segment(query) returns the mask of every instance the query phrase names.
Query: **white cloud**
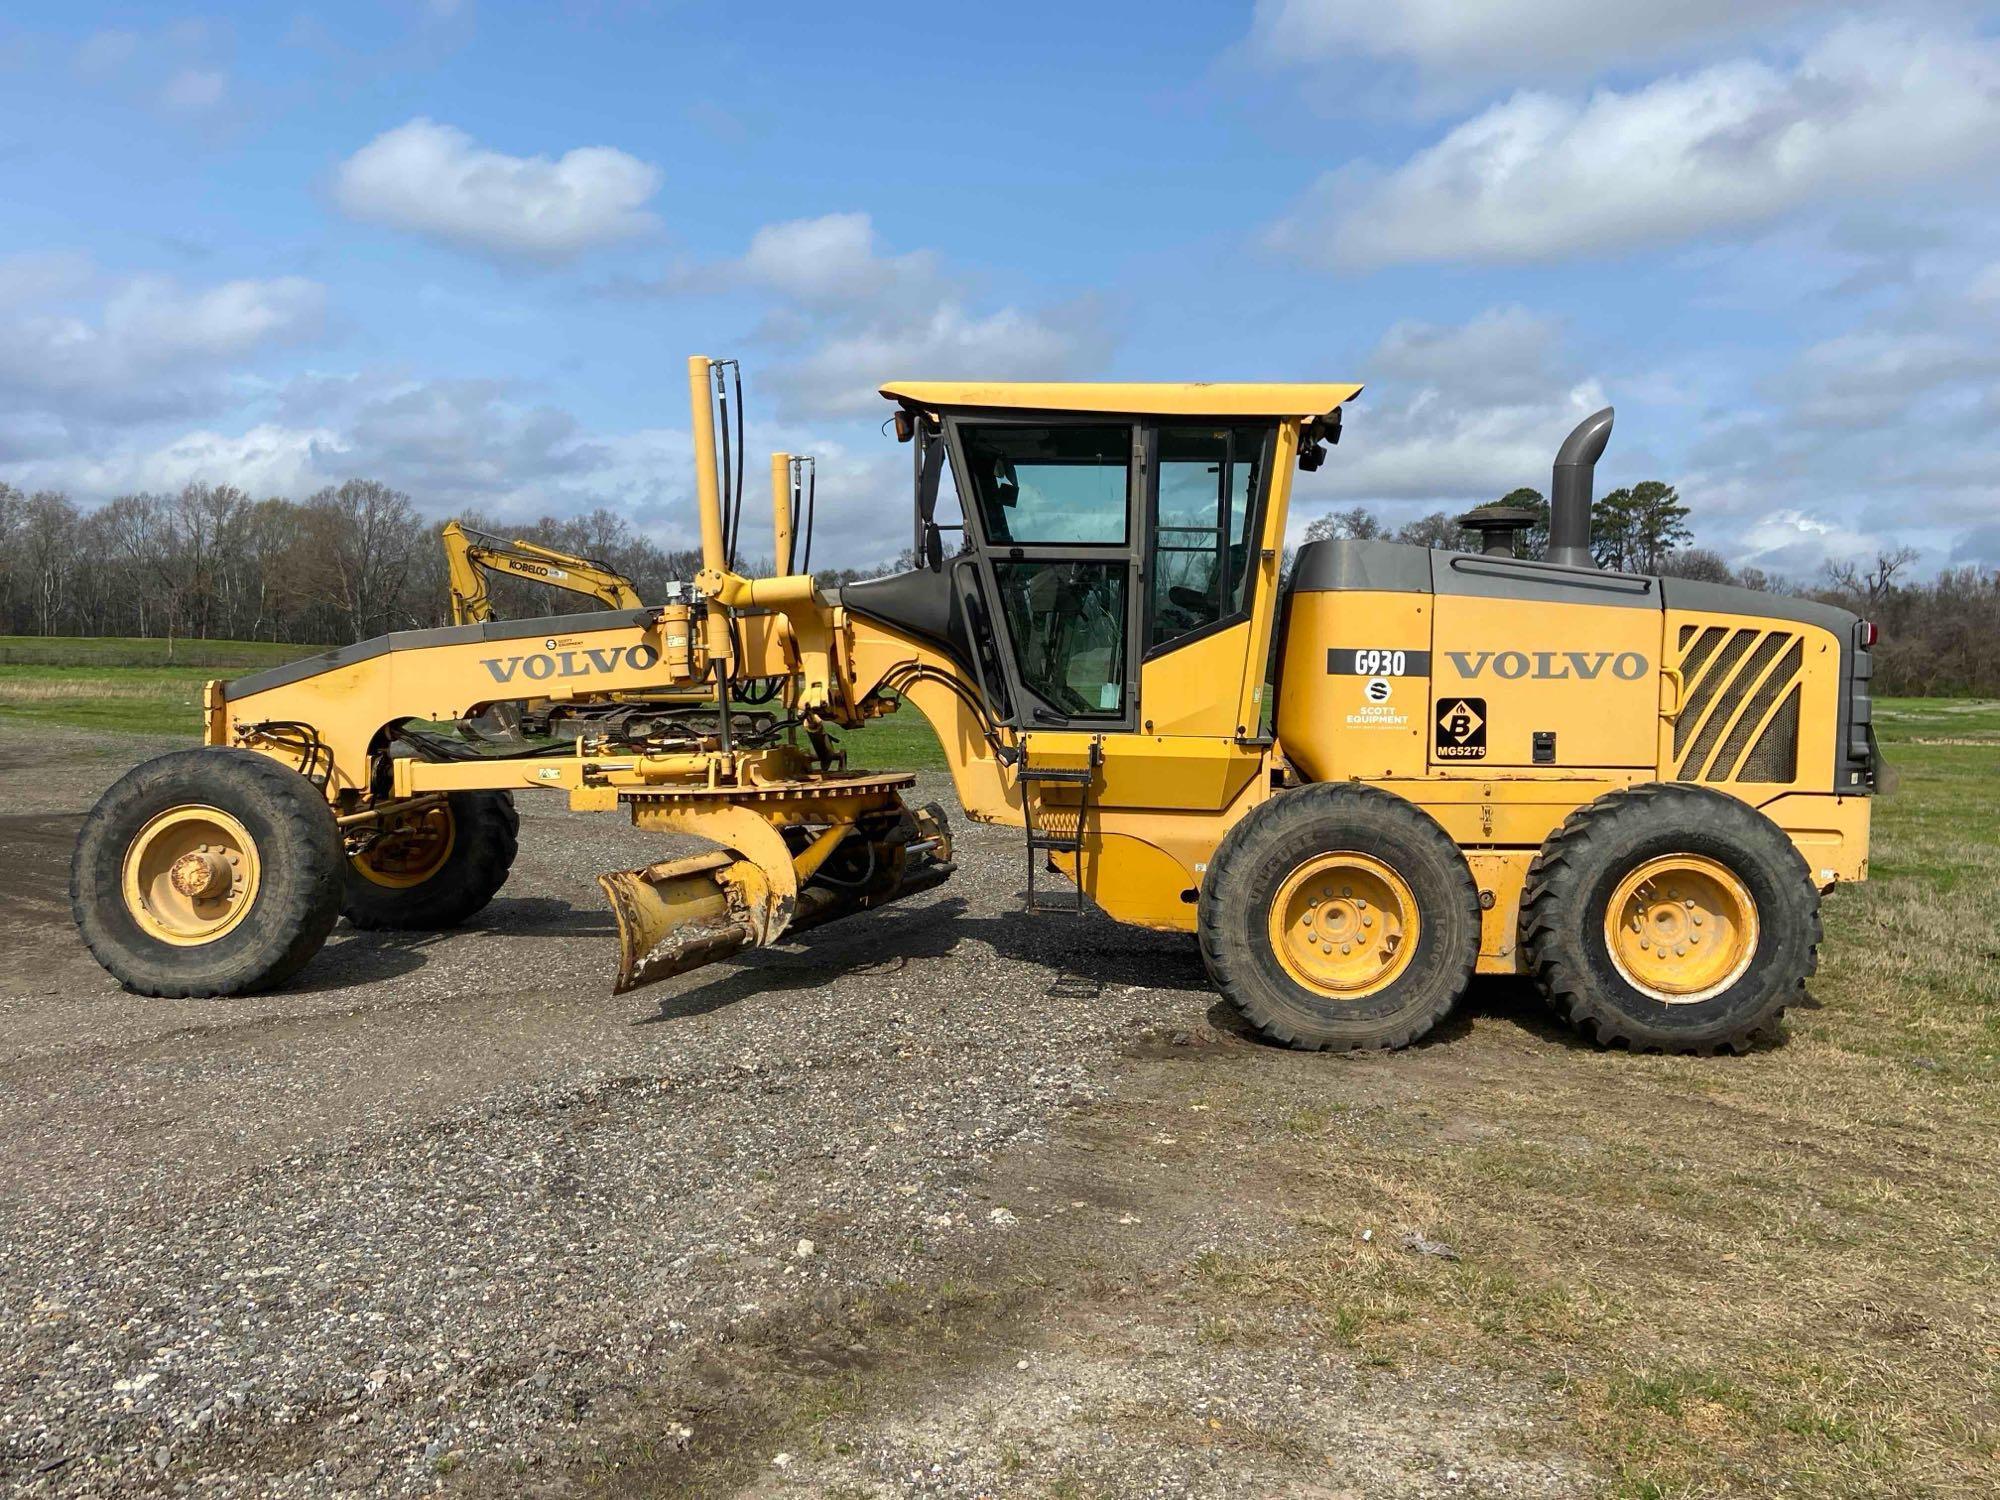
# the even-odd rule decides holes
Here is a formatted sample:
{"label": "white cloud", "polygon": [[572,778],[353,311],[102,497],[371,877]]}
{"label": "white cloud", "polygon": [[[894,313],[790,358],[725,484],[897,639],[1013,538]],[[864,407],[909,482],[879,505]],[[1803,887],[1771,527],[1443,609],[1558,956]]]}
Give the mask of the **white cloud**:
{"label": "white cloud", "polygon": [[591,248],[650,231],[658,222],[645,206],[661,185],[660,169],[613,147],[577,147],[558,158],[510,156],[481,146],[463,131],[419,117],[376,138],[338,166],[333,189],[336,202],[350,216],[500,256],[561,263]]}
{"label": "white cloud", "polygon": [[1347,409],[1344,436],[1318,474],[1297,476],[1296,534],[1325,506],[1363,501],[1415,501],[1427,509],[1463,509],[1524,485],[1547,492],[1552,459],[1563,436],[1581,418],[1607,404],[1602,385],[1573,368],[1563,357],[1560,325],[1517,307],[1502,307],[1456,326],[1404,321],[1391,328],[1361,366],[1370,382],[1362,397]]}
{"label": "white cloud", "polygon": [[2000,329],[1933,327],[1897,330],[1866,328],[1821,341],[1801,353],[1781,385],[1795,421],[1816,426],[1878,426],[1887,411],[1906,411],[1910,403],[1932,399],[1947,403],[1986,393],[1983,388],[2000,382],[2000,348],[1991,339]]}
{"label": "white cloud", "polygon": [[87,257],[69,252],[26,252],[0,258],[0,312],[22,305],[45,303],[73,295],[89,284],[93,273]]}
{"label": "white cloud", "polygon": [[972,288],[928,251],[885,253],[867,213],[849,212],[772,224],[757,230],[741,258],[673,273],[662,286],[669,291],[738,285],[772,293],[780,305],[763,325],[763,337],[784,352],[772,374],[784,414],[796,417],[848,417],[873,415],[884,407],[877,388],[889,380],[915,378],[1058,378],[1101,360],[1108,345],[1097,308],[1087,301],[1039,311],[1007,305],[991,311],[975,310]]}
{"label": "white cloud", "polygon": [[[664,547],[698,546],[690,435],[681,427],[594,430],[507,380],[411,379],[373,370],[298,376],[243,404],[233,423],[203,422],[185,430],[147,422],[117,430],[0,414],[0,478],[23,489],[58,488],[88,503],[142,490],[173,491],[190,482],[234,485],[254,495],[304,496],[352,477],[373,477],[409,494],[421,510],[436,517],[471,508],[505,525],[608,507]],[[828,425],[759,421],[753,408],[748,449],[816,454],[819,461],[815,562],[823,566],[864,566],[892,558],[908,542],[908,453],[885,436],[854,444]],[[746,560],[768,554],[767,510],[753,505],[743,542]],[[761,485],[763,472],[753,461],[748,482]]]}
{"label": "white cloud", "polygon": [[91,33],[78,48],[74,58],[78,74],[89,80],[101,80],[116,74],[137,55],[140,43],[139,35],[131,30],[108,28]]}
{"label": "white cloud", "polygon": [[296,339],[317,331],[326,300],[323,286],[296,276],[261,280],[237,280],[186,293],[170,278],[151,276],[131,279],[107,301],[103,326],[106,339],[137,361],[155,365],[189,356],[226,360],[269,342]]}
{"label": "white cloud", "polygon": [[887,413],[878,387],[894,380],[983,378],[999,380],[1060,378],[1088,356],[1100,352],[1102,341],[1090,309],[1078,308],[1076,316],[1062,321],[1010,307],[982,317],[968,314],[960,304],[934,303],[914,316],[878,315],[850,329],[830,334],[809,351],[773,371],[792,408],[823,416],[862,416]]}
{"label": "white cloud", "polygon": [[736,268],[741,278],[815,306],[849,299],[880,300],[887,292],[906,298],[939,276],[934,255],[922,251],[887,257],[878,252],[871,216],[858,211],[771,224],[757,230]]}
{"label": "white cloud", "polygon": [[208,119],[225,103],[229,89],[230,73],[215,54],[227,49],[227,35],[202,22],[188,19],[147,33],[121,28],[102,28],[88,35],[72,55],[75,72],[86,83],[118,90],[131,99],[184,122]]}
{"label": "white cloud", "polygon": [[[198,289],[185,289],[169,276],[142,275],[113,282],[96,310],[72,305],[90,276],[87,265],[73,258],[42,256],[0,263],[0,386],[28,403],[57,403],[68,410],[113,411],[179,406],[190,384],[212,376],[221,366],[271,346],[298,342],[317,334],[324,315],[325,288],[300,277],[232,281]],[[24,288],[38,289],[39,295],[19,295]]]}
{"label": "white cloud", "polygon": [[171,492],[193,482],[233,485],[255,496],[284,495],[303,498],[337,465],[343,439],[331,429],[297,429],[261,423],[235,434],[197,428],[161,443],[130,442],[103,448],[76,449],[7,465],[10,478],[21,488],[55,488],[87,501],[142,491]]}
{"label": "white cloud", "polygon": [[1838,27],[1785,70],[1747,60],[1720,64],[1625,92],[1602,90],[1585,99],[1524,91],[1470,119],[1384,177],[1347,170],[1324,177],[1268,236],[1275,247],[1308,262],[1329,266],[1431,261],[1533,261],[1671,242],[1760,226],[1814,202],[1886,192],[2000,161],[2000,48],[1990,40],[1859,23]]}
{"label": "white cloud", "polygon": [[1569,75],[1621,62],[1656,59],[1663,53],[1719,37],[1736,36],[1807,9],[1807,0],[1678,0],[1674,3],[1619,4],[1598,0],[1515,0],[1511,3],[1468,3],[1464,0],[1402,0],[1390,6],[1359,0],[1257,0],[1250,40],[1254,53],[1274,64],[1326,63],[1358,56],[1408,59],[1427,72],[1507,78]]}
{"label": "white cloud", "polygon": [[169,111],[183,115],[199,114],[213,109],[223,101],[227,87],[227,75],[222,69],[189,67],[178,70],[168,78],[160,93],[160,102]]}
{"label": "white cloud", "polygon": [[1870,559],[1883,544],[1879,536],[1801,509],[1784,508],[1751,518],[1736,534],[1732,553],[1741,563],[1784,578],[1809,579],[1817,575],[1828,561],[1857,561]]}

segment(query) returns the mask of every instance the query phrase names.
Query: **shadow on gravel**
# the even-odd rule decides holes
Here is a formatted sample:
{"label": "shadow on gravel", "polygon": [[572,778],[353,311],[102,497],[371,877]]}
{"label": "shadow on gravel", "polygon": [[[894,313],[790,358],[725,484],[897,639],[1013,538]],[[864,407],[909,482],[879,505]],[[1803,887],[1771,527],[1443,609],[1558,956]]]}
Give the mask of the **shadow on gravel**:
{"label": "shadow on gravel", "polygon": [[607,907],[578,907],[559,899],[547,897],[498,898],[461,930],[502,938],[553,936],[616,935],[615,920]]}
{"label": "shadow on gravel", "polygon": [[381,983],[421,969],[428,961],[426,949],[453,936],[447,932],[400,933],[396,932],[362,932],[340,926],[319,955],[302,971],[298,981],[284,987],[287,993],[306,994],[327,993]]}
{"label": "shadow on gravel", "polygon": [[662,998],[658,1012],[633,1023],[647,1025],[698,1016],[758,995],[820,989],[846,977],[890,973],[944,959],[965,941],[983,944],[996,958],[1040,969],[1050,976],[1042,995],[1055,999],[1093,999],[1115,984],[1196,993],[1209,985],[1191,938],[1115,926],[1100,918],[1033,917],[1027,914],[972,915],[962,899],[951,898],[928,907],[857,914],[804,935],[792,946],[740,955],[709,981]]}
{"label": "shadow on gravel", "polygon": [[[1482,1018],[1508,1022],[1541,1041],[1573,1050],[1593,1050],[1593,1044],[1556,1017],[1529,981],[1520,976],[1476,976],[1468,990],[1440,1023],[1407,1050],[1415,1052],[1462,1043],[1470,1034],[1476,1021]],[[1294,1050],[1267,1038],[1247,1023],[1227,1001],[1218,1001],[1207,1014],[1211,1027],[1258,1046],[1281,1052]],[[1351,1054],[1362,1058],[1375,1054]]]}
{"label": "shadow on gravel", "polygon": [[897,971],[910,962],[941,959],[963,938],[965,902],[955,897],[928,907],[885,912],[859,912],[808,933],[784,947],[754,951],[729,962],[718,976],[685,991],[662,997],[658,1011],[633,1023],[644,1026],[702,1015],[757,995],[821,989],[846,976]]}
{"label": "shadow on gravel", "polygon": [[[1407,1050],[1417,1053],[1466,1041],[1477,1021],[1484,1019],[1506,1022],[1542,1042],[1570,1050],[1595,1051],[1597,1045],[1554,1013],[1530,980],[1522,976],[1476,975],[1469,989],[1443,1020]],[[1229,1032],[1259,1046],[1278,1051],[1292,1050],[1249,1027],[1231,1005],[1219,1001],[1208,1013],[1209,1024],[1218,1031]],[[1789,1036],[1781,1027],[1775,1035],[1761,1038],[1751,1045],[1753,1055],[1785,1046]],[[1351,1054],[1362,1058],[1375,1054]]]}

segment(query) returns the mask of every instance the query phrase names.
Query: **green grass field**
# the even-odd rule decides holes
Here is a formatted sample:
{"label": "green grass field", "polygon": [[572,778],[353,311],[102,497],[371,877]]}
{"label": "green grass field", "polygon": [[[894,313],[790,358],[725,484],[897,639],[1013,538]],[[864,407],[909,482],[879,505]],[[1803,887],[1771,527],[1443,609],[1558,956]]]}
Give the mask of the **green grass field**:
{"label": "green grass field", "polygon": [[[1546,1444],[1587,1460],[1625,1500],[1790,1494],[1829,1497],[1992,1496],[2000,1470],[2000,1251],[2000,702],[1905,699],[1878,703],[1878,730],[1891,775],[1874,808],[1870,880],[1828,896],[1819,970],[1781,1045],[1738,1058],[1649,1057],[1525,1041],[1511,1020],[1475,1023],[1474,1035],[1360,1076],[1303,1107],[1260,1090],[1209,1099],[1215,1129],[1249,1140],[1278,1138],[1279,1196],[1296,1203],[1297,1243],[1273,1255],[1217,1254],[1204,1259],[1213,1339],[1226,1343],[1288,1339],[1299,1320],[1384,1372],[1486,1371],[1547,1392]],[[1408,1235],[1456,1247],[1457,1261],[1408,1254]]]}
{"label": "green grass field", "polygon": [[[326,648],[261,642],[179,641],[169,665],[163,641],[119,638],[53,638],[0,636],[0,722],[47,724],[131,734],[193,737],[199,733],[199,706],[203,683],[297,660]],[[915,711],[903,711],[842,737],[854,765],[943,770],[943,753],[927,723]]]}

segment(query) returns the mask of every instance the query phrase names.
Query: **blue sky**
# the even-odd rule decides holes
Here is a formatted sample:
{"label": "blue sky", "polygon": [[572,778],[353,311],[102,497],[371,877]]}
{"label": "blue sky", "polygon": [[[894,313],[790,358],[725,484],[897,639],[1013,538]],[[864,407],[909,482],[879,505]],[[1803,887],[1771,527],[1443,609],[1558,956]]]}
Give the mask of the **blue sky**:
{"label": "blue sky", "polygon": [[893,552],[906,532],[906,465],[879,427],[883,380],[933,377],[1360,379],[1367,384],[1332,463],[1300,482],[1295,528],[1330,506],[1368,501],[1394,521],[1545,482],[1552,450],[1573,420],[1609,400],[1621,414],[1601,483],[1676,482],[1703,544],[1794,577],[1889,544],[1918,546],[1925,566],[2000,563],[2000,50],[1994,7],[1944,3],[1846,9],[1779,0],[1514,0],[1514,4],[1279,0],[1249,6],[1004,5],[884,12],[820,5],[434,3],[103,8],[14,2],[0,44],[0,480],[97,499],[199,479],[295,496],[357,473],[388,480],[435,514],[470,505],[517,518],[611,504],[669,544],[692,536],[682,356],[699,350],[746,361],[756,453],[779,445],[822,455],[825,559],[862,564]]}

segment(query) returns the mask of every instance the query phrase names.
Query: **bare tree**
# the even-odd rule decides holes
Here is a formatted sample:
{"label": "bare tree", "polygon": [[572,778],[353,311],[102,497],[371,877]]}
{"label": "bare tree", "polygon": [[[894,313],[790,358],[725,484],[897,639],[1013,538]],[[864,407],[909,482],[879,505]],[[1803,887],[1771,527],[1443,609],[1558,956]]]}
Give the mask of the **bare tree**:
{"label": "bare tree", "polygon": [[311,589],[340,615],[350,637],[356,640],[388,629],[403,600],[416,549],[426,536],[407,495],[373,480],[352,480],[317,492],[306,504],[306,530],[317,577]]}
{"label": "bare tree", "polygon": [[1306,527],[1305,542],[1335,539],[1368,540],[1382,537],[1387,533],[1383,523],[1364,506],[1356,505],[1344,510],[1329,512],[1316,518]]}
{"label": "bare tree", "polygon": [[1916,561],[1919,554],[1914,548],[1904,545],[1888,551],[1878,551],[1873,567],[1862,569],[1853,561],[1826,562],[1823,573],[1828,586],[1837,591],[1857,595],[1864,600],[1871,615],[1894,590],[1896,576]]}
{"label": "bare tree", "polygon": [[71,582],[78,563],[75,544],[77,512],[66,496],[45,490],[29,496],[21,510],[20,555],[31,593],[31,606],[36,632],[46,636],[60,633]]}
{"label": "bare tree", "polygon": [[1440,510],[1406,523],[1397,530],[1395,537],[1397,541],[1438,550],[1464,550],[1464,531],[1450,514]]}

